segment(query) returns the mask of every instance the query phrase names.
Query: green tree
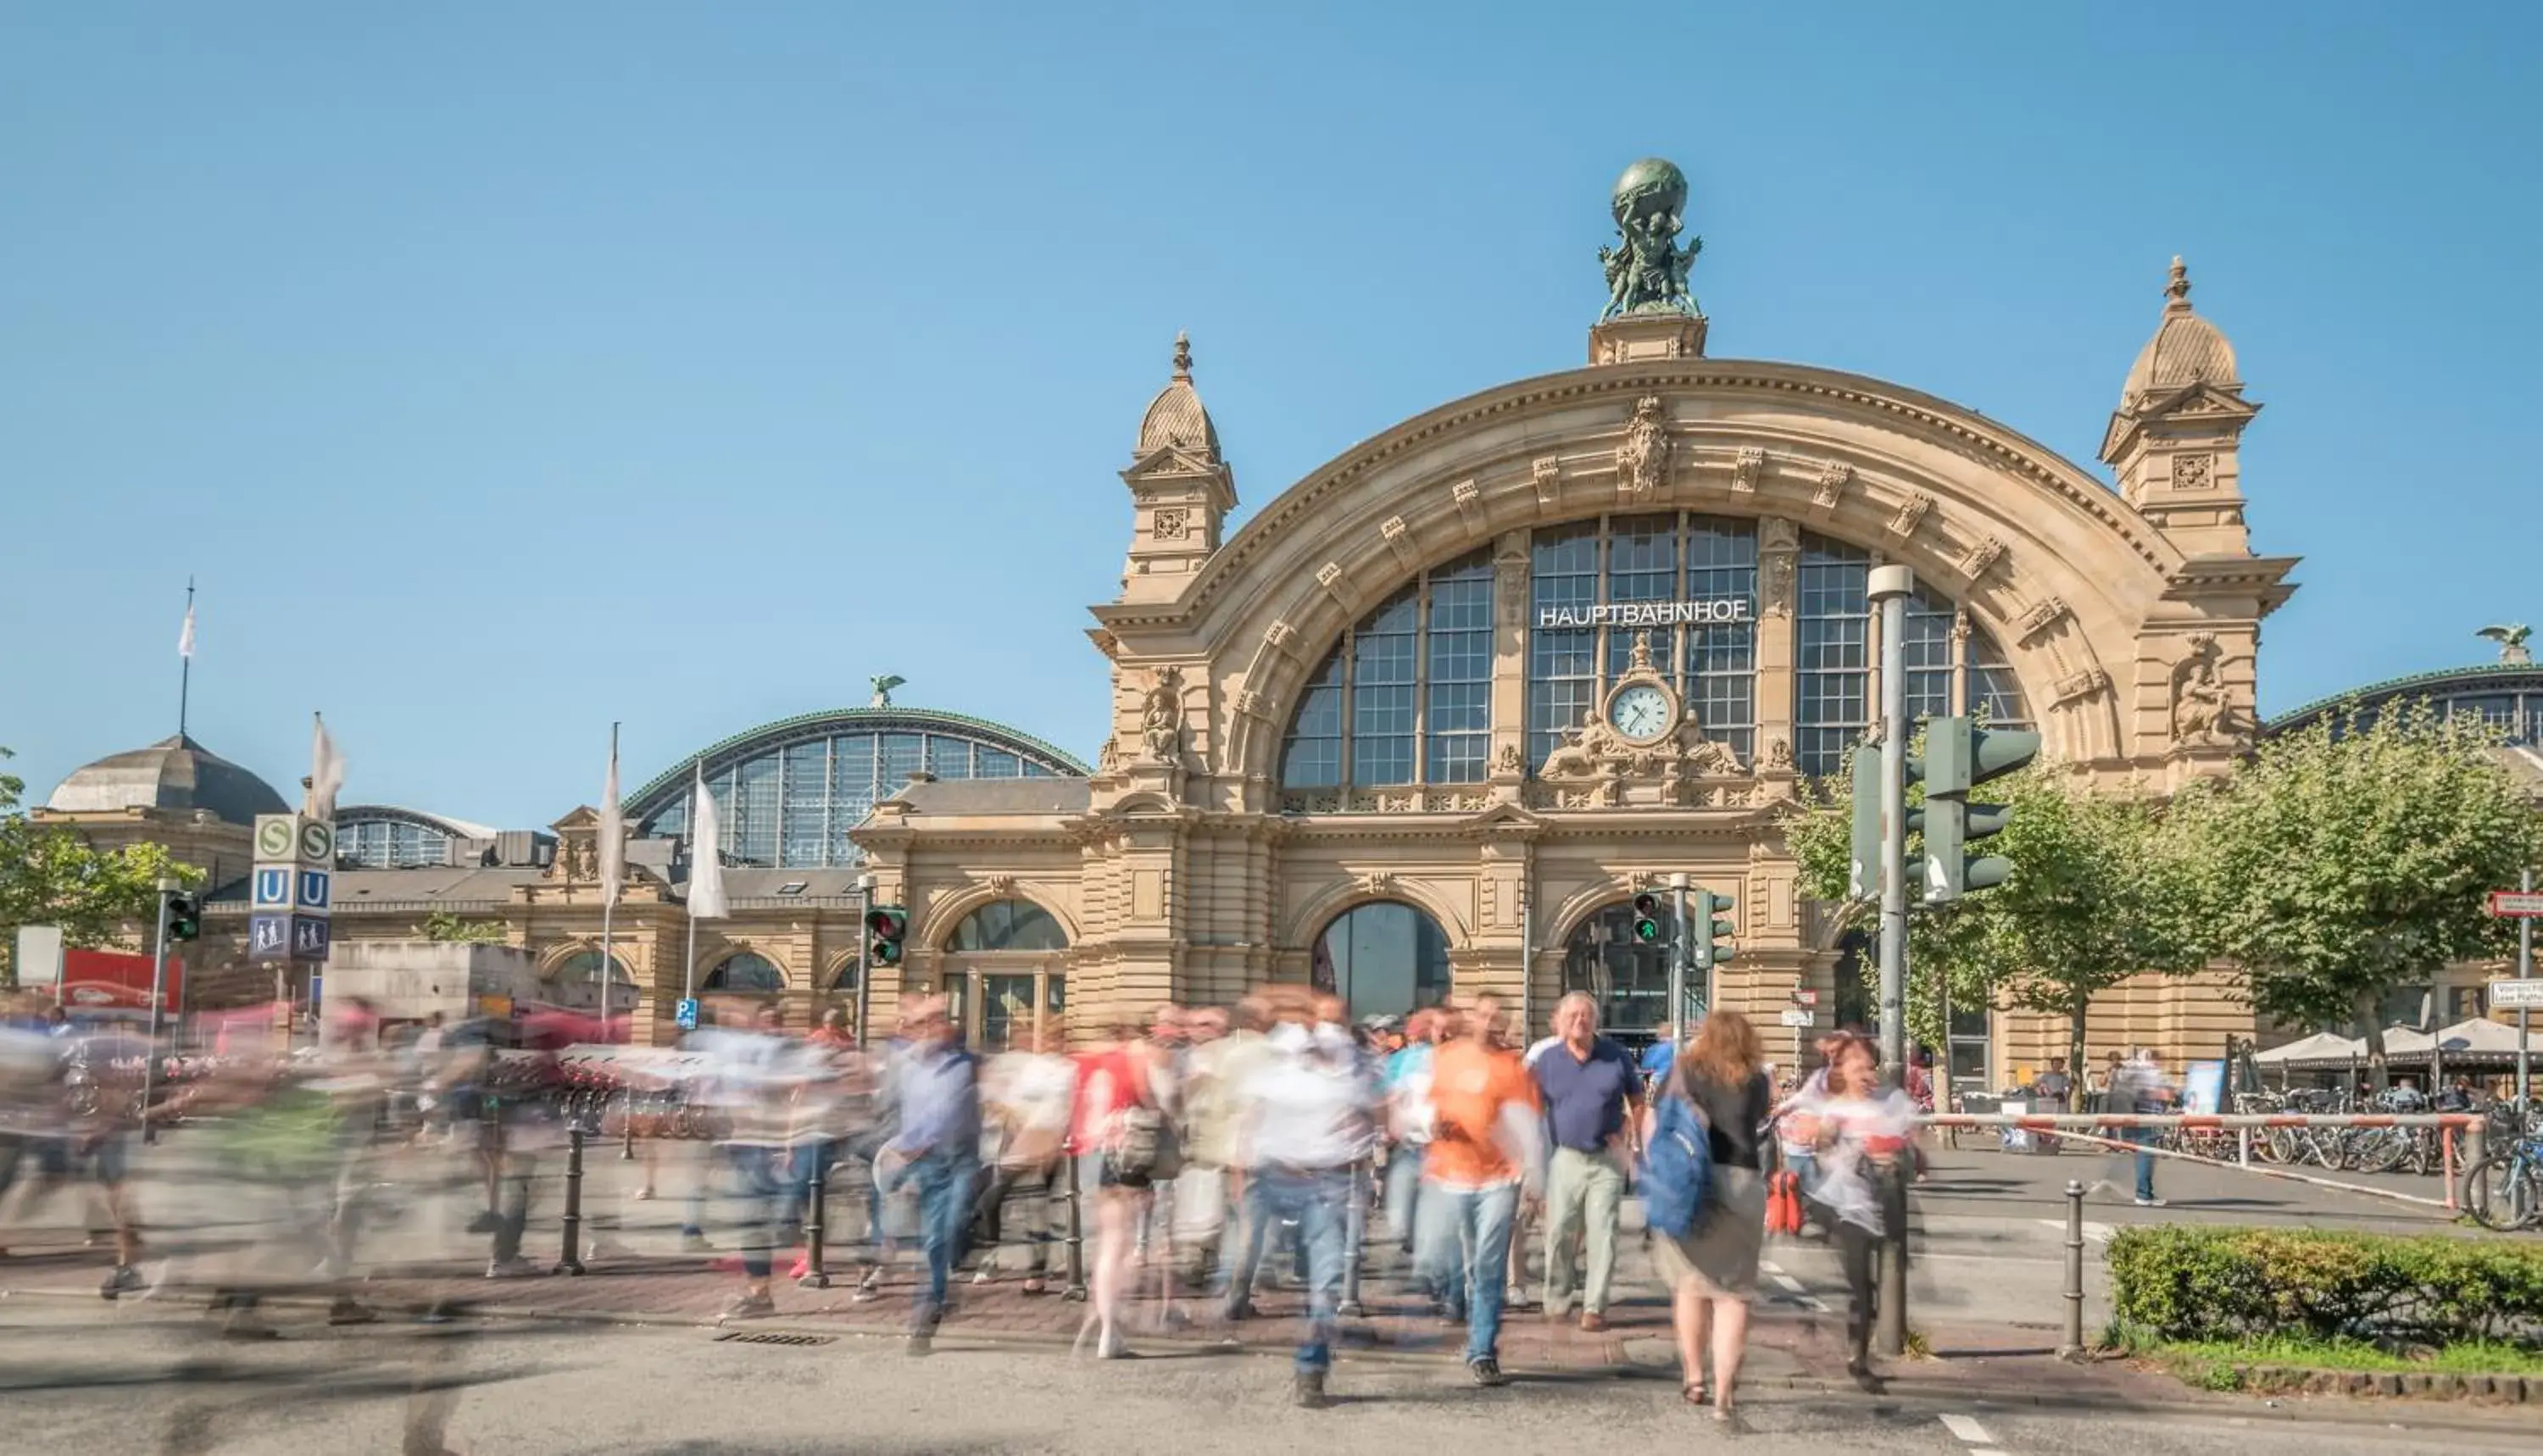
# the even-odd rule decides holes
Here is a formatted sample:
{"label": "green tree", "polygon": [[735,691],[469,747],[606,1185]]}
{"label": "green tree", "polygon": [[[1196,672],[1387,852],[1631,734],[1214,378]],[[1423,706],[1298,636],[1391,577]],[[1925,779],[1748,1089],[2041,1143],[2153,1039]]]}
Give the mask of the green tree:
{"label": "green tree", "polygon": [[[102,853],[66,827],[37,826],[20,807],[25,783],[16,776],[0,773],[0,964],[6,964],[8,984],[16,984],[16,931],[26,925],[49,925],[61,928],[66,947],[99,948],[124,940],[136,925],[147,926],[154,917],[158,880],[172,876],[190,886],[200,884],[201,871],[175,863],[163,846],[143,843]],[[0,747],[0,759],[12,755]]]}
{"label": "green tree", "polygon": [[2506,925],[2484,914],[2485,891],[2509,884],[2543,850],[2543,822],[2498,754],[2498,730],[2474,715],[2447,718],[2424,704],[2333,715],[2308,728],[2265,741],[2234,774],[2182,795],[2178,811],[2195,852],[2197,897],[2221,952],[2238,963],[2252,1005],[2265,1015],[2310,1027],[2359,1023],[2380,1065],[2382,1003],[2388,992],[2453,962],[2501,953],[2509,938]]}
{"label": "green tree", "polygon": [[507,929],[501,921],[467,921],[446,910],[436,910],[429,913],[422,928],[423,938],[430,942],[473,944],[501,944],[506,939]]}
{"label": "green tree", "polygon": [[[1934,992],[1948,980],[1954,1005],[2005,1005],[2064,1017],[2071,1062],[2080,1088],[2086,1014],[2095,995],[2139,972],[2193,970],[2207,958],[2186,853],[2159,801],[2139,788],[2097,792],[2052,765],[2037,765],[1986,786],[1984,798],[2014,805],[2011,822],[1986,848],[2011,860],[2015,872],[2005,884],[1932,910],[1910,906],[1910,1026],[1921,1038],[1940,1031]],[[1847,885],[1850,775],[1840,774],[1830,788],[1788,818],[1786,828],[1810,894],[1842,903]],[[1869,901],[1845,912],[1869,922],[1878,912]],[[1910,841],[1911,866],[1922,848]]]}

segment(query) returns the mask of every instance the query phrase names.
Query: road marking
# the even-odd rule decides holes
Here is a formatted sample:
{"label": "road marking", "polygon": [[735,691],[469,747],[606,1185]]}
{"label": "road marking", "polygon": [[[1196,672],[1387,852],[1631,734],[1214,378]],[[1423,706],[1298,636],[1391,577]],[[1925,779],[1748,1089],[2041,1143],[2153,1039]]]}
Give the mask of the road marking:
{"label": "road marking", "polygon": [[[2114,1232],[2113,1225],[2087,1220],[2083,1225],[2082,1231],[2087,1241],[2099,1243],[2108,1241]],[[2065,1220],[2042,1218],[2035,1221],[2043,1226],[2064,1234],[2067,1226]]]}
{"label": "road marking", "polygon": [[1956,1438],[1973,1447],[1992,1447],[1994,1442],[1983,1426],[1974,1418],[1965,1415],[1945,1414],[1938,1418]]}

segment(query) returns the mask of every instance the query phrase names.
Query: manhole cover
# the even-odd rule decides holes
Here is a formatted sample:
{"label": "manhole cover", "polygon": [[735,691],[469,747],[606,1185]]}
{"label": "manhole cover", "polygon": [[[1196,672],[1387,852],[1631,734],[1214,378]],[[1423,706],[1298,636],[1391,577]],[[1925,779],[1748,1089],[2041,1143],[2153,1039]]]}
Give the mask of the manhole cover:
{"label": "manhole cover", "polygon": [[718,1341],[796,1347],[824,1345],[835,1342],[836,1337],[775,1332],[749,1332],[722,1331],[715,1337]]}

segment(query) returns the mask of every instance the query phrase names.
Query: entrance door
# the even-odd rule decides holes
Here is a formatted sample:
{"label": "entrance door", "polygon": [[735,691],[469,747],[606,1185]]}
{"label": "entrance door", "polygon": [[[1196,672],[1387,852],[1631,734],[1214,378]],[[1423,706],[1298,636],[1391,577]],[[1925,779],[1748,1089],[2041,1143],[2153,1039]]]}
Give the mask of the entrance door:
{"label": "entrance door", "polygon": [[1438,1004],[1449,993],[1450,973],[1446,938],[1435,920],[1416,906],[1399,902],[1374,902],[1355,907],[1331,922],[1319,938],[1311,961],[1315,986],[1342,997],[1353,1022],[1372,1016],[1404,1016],[1416,1009]]}

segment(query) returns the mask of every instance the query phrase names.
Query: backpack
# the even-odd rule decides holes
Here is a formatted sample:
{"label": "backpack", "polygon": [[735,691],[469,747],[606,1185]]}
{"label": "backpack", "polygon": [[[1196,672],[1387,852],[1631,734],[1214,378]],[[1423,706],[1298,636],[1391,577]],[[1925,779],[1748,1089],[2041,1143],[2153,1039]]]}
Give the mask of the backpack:
{"label": "backpack", "polygon": [[1106,1153],[1106,1174],[1119,1185],[1136,1188],[1174,1180],[1181,1173],[1181,1149],[1171,1121],[1154,1100],[1154,1090],[1143,1073],[1140,1099],[1118,1112],[1115,1144]]}
{"label": "backpack", "polygon": [[1653,1231],[1672,1239],[1683,1239],[1700,1227],[1710,1202],[1714,1174],[1709,1131],[1693,1106],[1683,1096],[1665,1095],[1658,1100],[1654,1128],[1647,1150],[1643,1182],[1647,1224]]}

